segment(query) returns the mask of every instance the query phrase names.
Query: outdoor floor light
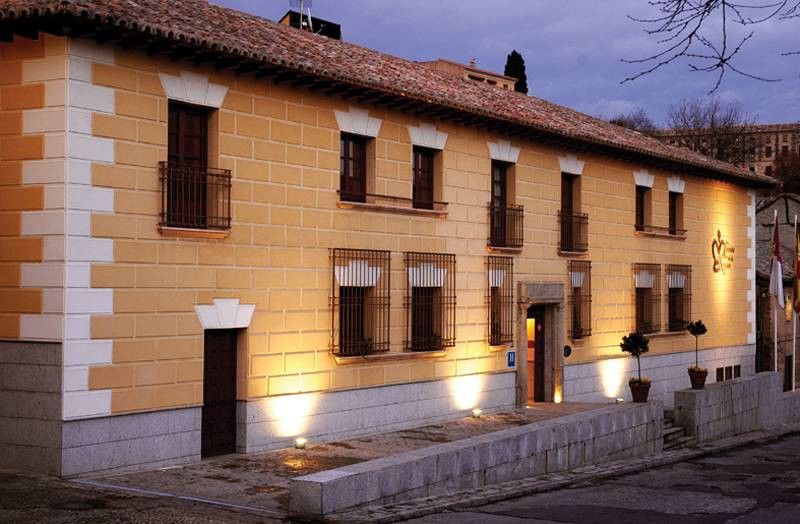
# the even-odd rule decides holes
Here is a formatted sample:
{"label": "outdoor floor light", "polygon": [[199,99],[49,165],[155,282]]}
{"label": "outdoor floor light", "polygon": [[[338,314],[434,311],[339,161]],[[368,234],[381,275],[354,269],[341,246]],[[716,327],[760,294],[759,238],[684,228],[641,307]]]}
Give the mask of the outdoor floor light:
{"label": "outdoor floor light", "polygon": [[302,437],[297,437],[294,442],[294,447],[297,449],[305,449],[307,444],[307,439]]}
{"label": "outdoor floor light", "polygon": [[482,414],[482,410],[479,408],[474,408],[472,411],[472,417],[475,418],[480,418]]}

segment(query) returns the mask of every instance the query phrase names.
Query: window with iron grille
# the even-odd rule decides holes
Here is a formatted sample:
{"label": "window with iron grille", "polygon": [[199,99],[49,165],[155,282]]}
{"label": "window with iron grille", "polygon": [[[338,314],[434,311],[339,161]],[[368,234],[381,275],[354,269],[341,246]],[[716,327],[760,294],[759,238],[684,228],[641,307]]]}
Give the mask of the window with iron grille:
{"label": "window with iron grille", "polygon": [[434,159],[436,151],[423,147],[415,146],[413,149],[413,207],[421,209],[434,209]]}
{"label": "window with iron grille", "polygon": [[332,267],[331,284],[331,349],[334,354],[342,356],[361,356],[389,350],[390,278],[390,253],[386,251],[347,249],[336,248],[331,250]]}
{"label": "window with iron grille", "polygon": [[367,138],[357,135],[342,133],[340,139],[340,197],[342,201],[366,202],[367,184]]}
{"label": "window with iron grille", "polygon": [[513,266],[513,257],[489,256],[487,260],[488,292],[487,298],[489,321],[489,345],[496,345],[504,344],[513,342],[513,291],[514,287]]}
{"label": "window with iron grille", "polygon": [[404,256],[406,271],[406,295],[405,299],[406,319],[406,332],[405,349],[411,351],[434,351],[455,345],[455,307],[456,303],[455,286],[455,255],[449,254],[406,252]]}
{"label": "window with iron grille", "polygon": [[668,291],[668,330],[672,332],[677,331],[683,331],[691,320],[691,266],[683,265],[667,265],[666,268]]}
{"label": "window with iron grille", "polygon": [[580,339],[591,335],[591,261],[570,260],[568,266],[571,291],[570,298],[571,320],[571,327],[570,331],[572,339]]}
{"label": "window with iron grille", "polygon": [[660,331],[660,303],[661,299],[660,286],[660,264],[637,264],[633,265],[635,289],[636,330],[642,333],[652,333]]}
{"label": "window with iron grille", "polygon": [[168,161],[159,163],[161,191],[161,208],[159,226],[181,228],[226,230],[230,228],[230,204],[231,174],[229,170],[208,168],[208,128],[209,110],[170,101],[168,108]]}

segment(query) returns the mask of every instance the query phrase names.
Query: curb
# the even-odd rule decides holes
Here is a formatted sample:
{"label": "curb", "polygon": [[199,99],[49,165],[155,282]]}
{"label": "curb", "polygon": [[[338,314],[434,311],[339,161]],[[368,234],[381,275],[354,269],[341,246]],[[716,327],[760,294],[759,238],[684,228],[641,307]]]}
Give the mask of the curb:
{"label": "curb", "polygon": [[401,521],[450,510],[460,510],[557,489],[581,482],[602,480],[643,471],[730,450],[754,443],[766,443],[791,434],[800,433],[800,424],[780,426],[769,431],[753,432],[693,447],[664,452],[646,457],[616,461],[580,467],[573,470],[516,480],[454,493],[416,499],[379,506],[368,506],[326,516],[325,522],[336,523],[372,523],[381,524]]}

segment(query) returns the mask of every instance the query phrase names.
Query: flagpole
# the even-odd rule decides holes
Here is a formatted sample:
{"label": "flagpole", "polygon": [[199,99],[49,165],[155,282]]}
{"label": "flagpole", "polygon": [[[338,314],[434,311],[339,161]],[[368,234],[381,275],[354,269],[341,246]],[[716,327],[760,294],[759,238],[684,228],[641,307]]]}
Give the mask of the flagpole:
{"label": "flagpole", "polygon": [[[795,391],[796,387],[796,369],[797,365],[796,358],[796,339],[797,317],[798,313],[796,309],[793,307],[792,324],[792,362],[791,379],[792,391]],[[797,222],[797,216],[795,213],[794,220],[794,228],[796,245],[795,250],[794,271],[795,273],[794,278],[796,283],[798,278],[797,272],[798,264],[797,256],[798,252],[797,239],[798,239]],[[798,287],[796,284],[793,288],[793,305],[798,304],[798,299],[795,295],[798,291]]]}
{"label": "flagpole", "polygon": [[[774,353],[774,372],[778,372],[778,329],[777,316],[778,302],[777,295],[775,295],[772,302],[773,304],[773,331]],[[773,232],[774,238],[779,238],[777,215],[777,208],[774,211],[774,225],[775,231]],[[778,256],[780,253],[777,248],[773,247],[777,250],[773,257]],[[782,274],[777,277],[782,278]],[[772,269],[774,279],[774,268],[773,271]],[[773,259],[773,265],[775,262]]]}

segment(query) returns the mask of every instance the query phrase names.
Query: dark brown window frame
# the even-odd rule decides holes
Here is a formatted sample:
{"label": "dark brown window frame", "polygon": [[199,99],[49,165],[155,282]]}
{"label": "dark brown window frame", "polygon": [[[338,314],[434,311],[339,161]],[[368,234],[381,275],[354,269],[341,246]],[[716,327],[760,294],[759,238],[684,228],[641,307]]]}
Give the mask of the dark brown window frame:
{"label": "dark brown window frame", "polygon": [[514,285],[513,258],[501,256],[487,256],[487,297],[489,332],[489,345],[499,345],[513,343],[514,325],[513,321],[514,305]]}
{"label": "dark brown window frame", "polygon": [[[666,265],[667,285],[668,318],[667,327],[668,331],[673,332],[679,332],[685,330],[687,324],[691,321],[692,283],[692,267],[688,265]],[[683,278],[683,287],[673,287],[673,275],[681,275]]]}
{"label": "dark brown window frame", "polygon": [[[634,281],[635,330],[645,334],[661,332],[661,266],[658,264],[651,264],[633,263]],[[637,285],[637,277],[643,272],[648,272],[652,274],[652,285],[649,287]]]}
{"label": "dark brown window frame", "polygon": [[330,250],[331,262],[331,293],[330,297],[331,319],[331,334],[330,347],[333,354],[339,356],[363,356],[390,351],[390,306],[391,284],[391,260],[390,251],[357,249],[334,248]]}
{"label": "dark brown window frame", "polygon": [[[342,132],[340,136],[340,197],[342,201],[355,202],[366,202],[368,190],[368,175],[367,156],[368,142],[372,139],[365,136]],[[361,187],[353,187],[359,185]]]}
{"label": "dark brown window frame", "polygon": [[[455,269],[455,254],[435,253],[404,252],[406,291],[405,297],[406,325],[406,338],[404,342],[404,350],[413,352],[438,351],[455,345],[456,297]],[[446,270],[440,280],[441,270]]]}
{"label": "dark brown window frame", "polygon": [[419,209],[434,210],[436,189],[435,164],[437,150],[420,146],[413,146],[412,154],[413,156],[412,168],[413,172],[412,207]]}
{"label": "dark brown window frame", "polygon": [[159,215],[159,228],[228,231],[231,225],[231,170],[208,168],[209,134],[209,121],[214,110],[170,100],[168,104],[168,130],[167,161],[159,162],[159,177],[161,188],[161,209]]}
{"label": "dark brown window frame", "polygon": [[488,244],[492,247],[519,249],[523,247],[524,239],[524,210],[523,206],[514,205],[514,181],[515,175],[512,170],[514,165],[507,162],[492,160],[490,177],[491,185],[491,199],[488,205],[489,217],[489,235]]}
{"label": "dark brown window frame", "polygon": [[588,251],[588,215],[580,212],[580,176],[561,172],[561,207],[559,212],[560,234],[559,248],[561,252],[576,253],[582,253]]}
{"label": "dark brown window frame", "polygon": [[574,340],[582,339],[591,335],[592,331],[591,302],[592,302],[591,285],[591,262],[583,260],[570,260],[568,264],[568,275],[571,293],[570,294],[569,301],[571,316],[570,336]]}
{"label": "dark brown window frame", "polygon": [[645,231],[650,225],[651,220],[648,211],[650,204],[649,200],[652,198],[652,189],[649,187],[636,184],[635,203],[635,229],[638,231]]}

